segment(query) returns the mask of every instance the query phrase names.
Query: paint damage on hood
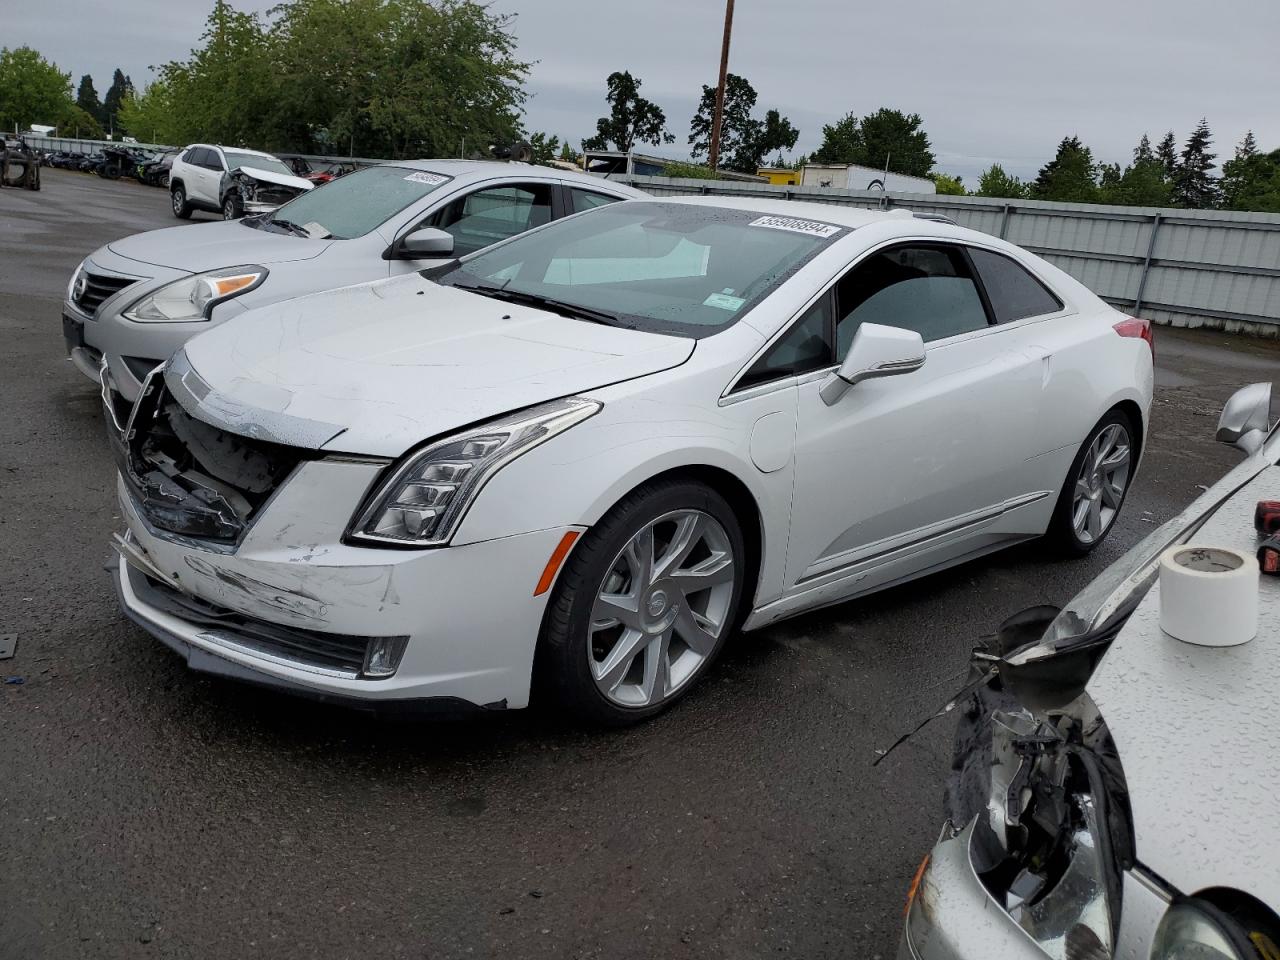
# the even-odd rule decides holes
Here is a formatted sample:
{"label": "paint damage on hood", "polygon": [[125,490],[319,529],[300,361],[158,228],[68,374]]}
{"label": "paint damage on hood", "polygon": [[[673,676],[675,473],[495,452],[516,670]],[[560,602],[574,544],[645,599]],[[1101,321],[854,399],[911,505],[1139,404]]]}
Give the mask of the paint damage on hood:
{"label": "paint damage on hood", "polygon": [[394,458],[423,441],[525,407],[663,371],[684,363],[695,349],[693,340],[594,324],[437,285],[416,275],[348,287],[254,309],[189,341],[176,365],[188,365],[203,397],[198,415],[225,429],[241,433],[250,427],[288,433],[299,447]]}

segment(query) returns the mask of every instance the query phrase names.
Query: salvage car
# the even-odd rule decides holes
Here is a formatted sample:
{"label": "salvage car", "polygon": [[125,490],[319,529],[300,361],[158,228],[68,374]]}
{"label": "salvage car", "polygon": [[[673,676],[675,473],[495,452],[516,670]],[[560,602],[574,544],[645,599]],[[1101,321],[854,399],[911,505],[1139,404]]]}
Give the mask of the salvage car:
{"label": "salvage car", "polygon": [[186,219],[197,209],[220,212],[225,220],[238,219],[246,214],[267,214],[287,201],[313,188],[312,182],[293,174],[286,165],[273,155],[258,151],[194,143],[173,159],[169,173],[169,188],[173,213],[177,218]]}
{"label": "salvage car", "polygon": [[126,403],[136,398],[142,378],[192,336],[254,307],[348,284],[413,272],[449,256],[440,249],[435,231],[447,232],[457,253],[470,252],[577,211],[646,195],[627,186],[548,168],[493,162],[444,160],[400,162],[366,168],[293,200],[268,216],[152,231],[117,240],[98,249],[81,263],[69,282],[62,309],[66,353],[81,372],[98,382],[105,356],[109,387]]}
{"label": "salvage car", "polygon": [[[748,630],[945,568],[1011,544],[1048,535],[1066,553],[1087,554],[1108,535],[1139,465],[1154,380],[1149,325],[1120,314],[1061,271],[1017,247],[968,229],[902,214],[753,199],[683,198],[604,205],[431,270],[261,307],[192,340],[146,382],[127,419],[112,424],[126,534],[116,578],[125,613],[183,655],[192,667],[350,703],[518,708],[530,703],[531,690],[595,723],[622,724],[649,718],[688,692],[738,626]],[[444,253],[455,239],[440,231],[418,237]]]}
{"label": "salvage car", "polygon": [[[1280,500],[1280,432],[1269,430],[1270,384],[1256,384],[1237,393],[1225,407],[1217,436],[1244,449],[1249,456],[1173,520],[1153,531],[1064,608],[1037,607],[1009,619],[975,655],[975,681],[953,706],[961,717],[946,798],[947,825],[912,883],[899,955],[902,960],[1107,960],[1277,960],[1280,956],[1280,809],[1274,785],[1275,753],[1271,736],[1280,648],[1280,579],[1260,577],[1258,636],[1238,647],[1195,646],[1161,632],[1160,563],[1167,550],[1182,545],[1236,549],[1250,557],[1259,549],[1254,521],[1259,500]],[[1222,623],[1231,611],[1219,610],[1213,618]]]}

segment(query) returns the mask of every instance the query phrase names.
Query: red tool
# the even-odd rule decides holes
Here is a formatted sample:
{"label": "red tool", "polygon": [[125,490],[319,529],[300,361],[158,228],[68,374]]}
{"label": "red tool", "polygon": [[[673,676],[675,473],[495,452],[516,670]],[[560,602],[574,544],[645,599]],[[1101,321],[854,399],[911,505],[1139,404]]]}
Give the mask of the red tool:
{"label": "red tool", "polygon": [[1280,536],[1273,536],[1262,543],[1257,552],[1261,573],[1280,577]]}
{"label": "red tool", "polygon": [[1270,500],[1265,500],[1257,502],[1254,519],[1255,528],[1261,536],[1269,537],[1280,534],[1280,501]]}

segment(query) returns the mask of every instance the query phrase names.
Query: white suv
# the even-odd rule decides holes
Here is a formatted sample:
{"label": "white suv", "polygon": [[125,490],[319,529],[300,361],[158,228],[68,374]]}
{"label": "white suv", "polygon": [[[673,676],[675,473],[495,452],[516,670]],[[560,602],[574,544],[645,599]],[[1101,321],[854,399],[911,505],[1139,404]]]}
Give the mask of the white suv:
{"label": "white suv", "polygon": [[189,145],[173,162],[169,181],[173,213],[186,220],[196,208],[221,213],[226,220],[238,219],[246,213],[256,214],[269,212],[301,193],[314,188],[311,182],[295,175],[282,161],[268,153],[243,149],[201,144]]}

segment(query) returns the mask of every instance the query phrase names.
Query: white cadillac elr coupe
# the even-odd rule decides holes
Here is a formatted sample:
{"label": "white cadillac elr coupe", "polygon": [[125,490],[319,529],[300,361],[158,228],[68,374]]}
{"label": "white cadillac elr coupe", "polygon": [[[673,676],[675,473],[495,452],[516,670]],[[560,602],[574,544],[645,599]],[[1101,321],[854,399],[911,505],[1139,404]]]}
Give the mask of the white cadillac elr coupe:
{"label": "white cadillac elr coupe", "polygon": [[565,219],[432,270],[264,306],[196,338],[148,379],[126,422],[113,419],[124,518],[117,582],[125,613],[184,656],[192,668],[362,705],[524,707],[533,693],[601,723],[627,723],[653,715],[687,692],[732,634],[900,583],[1015,543],[1046,535],[1071,554],[1092,550],[1111,529],[1139,463],[1153,391],[1151,327],[1117,312],[1060,270],[1002,240],[935,220],[828,205],[707,197],[618,203]]}

